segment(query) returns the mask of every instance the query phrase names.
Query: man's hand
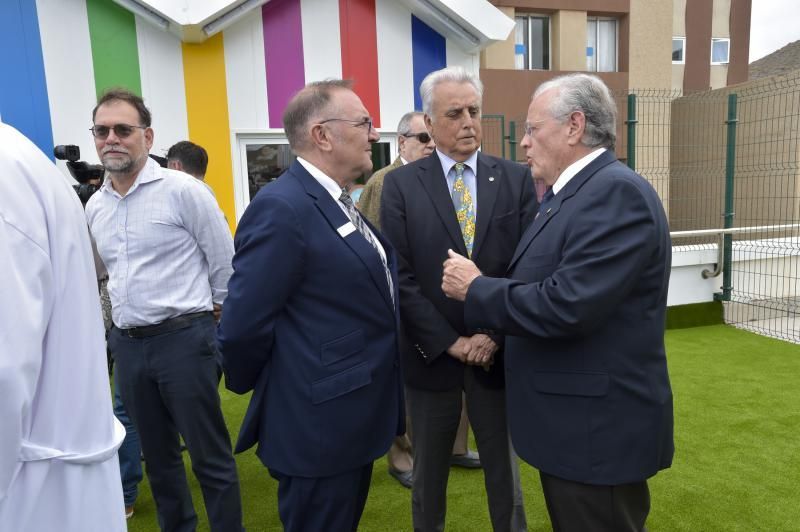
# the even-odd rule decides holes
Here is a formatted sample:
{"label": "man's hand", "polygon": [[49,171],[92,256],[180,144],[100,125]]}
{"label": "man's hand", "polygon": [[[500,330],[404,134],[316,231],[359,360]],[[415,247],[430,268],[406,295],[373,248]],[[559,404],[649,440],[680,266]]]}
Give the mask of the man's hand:
{"label": "man's hand", "polygon": [[449,258],[444,262],[442,289],[447,297],[460,301],[464,301],[470,285],[474,279],[481,275],[480,271],[474,263],[468,259],[456,253],[452,250],[448,248],[448,254]]}
{"label": "man's hand", "polygon": [[462,362],[466,362],[466,359],[472,347],[469,337],[459,336],[457,340],[447,349],[447,353],[451,356]]}
{"label": "man's hand", "polygon": [[214,319],[216,323],[219,323],[221,316],[222,308],[221,304],[213,303],[213,313]]}
{"label": "man's hand", "polygon": [[494,363],[494,355],[498,349],[497,344],[488,336],[484,334],[474,334],[469,340],[471,348],[467,356],[466,363],[474,365],[482,365],[488,372],[489,366]]}

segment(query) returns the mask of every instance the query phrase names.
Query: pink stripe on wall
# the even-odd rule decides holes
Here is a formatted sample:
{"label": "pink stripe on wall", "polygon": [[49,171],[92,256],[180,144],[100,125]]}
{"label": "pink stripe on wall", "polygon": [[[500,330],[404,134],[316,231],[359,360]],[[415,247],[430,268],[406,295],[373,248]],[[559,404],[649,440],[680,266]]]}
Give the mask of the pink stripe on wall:
{"label": "pink stripe on wall", "polygon": [[282,114],[288,102],[295,93],[302,88],[305,84],[300,0],[272,0],[262,7],[262,13],[269,121],[269,128],[282,128]]}

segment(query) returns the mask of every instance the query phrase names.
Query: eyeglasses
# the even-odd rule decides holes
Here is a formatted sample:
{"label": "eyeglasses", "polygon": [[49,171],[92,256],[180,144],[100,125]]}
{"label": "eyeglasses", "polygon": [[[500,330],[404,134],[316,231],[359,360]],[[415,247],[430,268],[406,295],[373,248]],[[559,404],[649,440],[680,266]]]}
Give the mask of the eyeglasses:
{"label": "eyeglasses", "polygon": [[549,120],[557,120],[565,117],[570,115],[572,113],[568,113],[562,115],[549,117],[529,123],[526,122],[524,126],[524,133],[528,136],[532,136],[535,131],[539,129],[535,124],[540,124],[545,122]]}
{"label": "eyeglasses", "polygon": [[112,129],[117,137],[122,139],[130,136],[135,129],[147,129],[147,126],[140,126],[124,124],[116,124],[112,126],[96,125],[89,129],[95,138],[100,139],[106,139]]}
{"label": "eyeglasses", "polygon": [[368,135],[370,134],[373,129],[373,121],[371,117],[369,117],[359,120],[355,120],[340,118],[333,118],[325,119],[317,123],[324,124],[328,122],[338,121],[343,122],[349,123],[353,125],[353,127],[362,127],[366,126]]}
{"label": "eyeglasses", "polygon": [[422,132],[415,134],[401,134],[401,136],[408,138],[416,138],[420,143],[425,144],[429,143],[431,140],[431,136],[426,132]]}

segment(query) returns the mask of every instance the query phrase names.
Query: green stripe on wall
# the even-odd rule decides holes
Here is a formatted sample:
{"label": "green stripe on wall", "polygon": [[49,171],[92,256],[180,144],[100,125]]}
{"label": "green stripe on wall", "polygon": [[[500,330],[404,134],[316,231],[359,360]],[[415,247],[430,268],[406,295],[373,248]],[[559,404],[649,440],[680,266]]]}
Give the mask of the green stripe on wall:
{"label": "green stripe on wall", "polygon": [[133,14],[109,0],[86,0],[97,98],[109,87],[124,87],[141,96],[141,83],[136,30],[136,22]]}

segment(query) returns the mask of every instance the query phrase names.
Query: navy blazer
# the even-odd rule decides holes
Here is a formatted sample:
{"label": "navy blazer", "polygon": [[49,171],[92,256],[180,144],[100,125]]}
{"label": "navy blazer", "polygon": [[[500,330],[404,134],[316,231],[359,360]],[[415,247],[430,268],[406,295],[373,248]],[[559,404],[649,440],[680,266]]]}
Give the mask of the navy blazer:
{"label": "navy blazer", "polygon": [[670,232],[660,199],[649,183],[616,160],[613,151],[606,151],[576,175],[541,211],[518,245],[505,279],[479,277],[470,285],[465,304],[465,320],[472,327],[487,327],[506,334],[505,352],[509,426],[515,449],[522,458],[541,471],[560,478],[589,484],[612,485],[641,481],[670,466],[674,451],[672,398],[663,339],[671,254]]}
{"label": "navy blazer", "polygon": [[[235,450],[240,453],[258,442],[257,455],[266,466],[289,476],[320,477],[338,474],[367,464],[387,451],[394,436],[405,431],[398,349],[399,319],[378,253],[353,225],[328,192],[296,160],[279,179],[263,188],[246,209],[236,232],[232,275],[218,335],[227,387],[237,393],[253,392]],[[397,283],[394,251],[374,228],[385,249],[395,288]]]}
{"label": "navy blazer", "polygon": [[[469,336],[483,331],[465,326],[463,304],[445,296],[441,288],[443,267],[448,247],[465,256],[467,252],[439,157],[435,152],[430,156],[391,171],[385,176],[381,206],[381,227],[398,252],[401,314],[406,340],[401,351],[406,383],[413,388],[437,391],[449,390],[463,386],[464,364],[445,353],[459,336]],[[531,222],[538,207],[530,172],[526,166],[478,153],[476,179],[477,191],[476,229],[472,258],[486,275],[503,276],[522,234]],[[502,348],[495,354],[495,363],[488,372],[478,365],[473,367],[476,378],[489,387],[498,388],[503,386],[503,366],[502,337],[494,337]]]}

